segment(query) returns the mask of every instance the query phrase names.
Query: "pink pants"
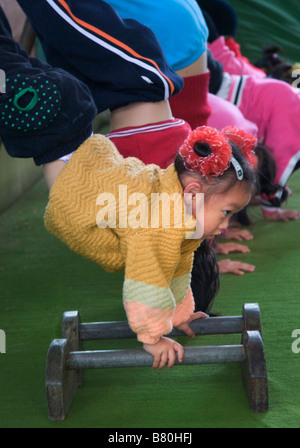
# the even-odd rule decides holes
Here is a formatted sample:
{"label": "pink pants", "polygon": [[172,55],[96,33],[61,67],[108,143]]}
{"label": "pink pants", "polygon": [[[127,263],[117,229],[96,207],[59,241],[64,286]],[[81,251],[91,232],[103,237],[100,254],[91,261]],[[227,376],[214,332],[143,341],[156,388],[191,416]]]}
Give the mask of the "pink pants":
{"label": "pink pants", "polygon": [[225,100],[212,94],[208,94],[208,102],[211,107],[212,112],[208,120],[208,126],[221,130],[227,126],[234,125],[248,133],[251,133],[257,137],[258,129],[256,124],[246,119],[241,112],[239,108]]}
{"label": "pink pants", "polygon": [[231,76],[232,79],[227,100],[238,106],[245,118],[255,123],[258,128],[258,137],[266,146],[270,147],[276,163],[276,174],[275,183],[285,186],[288,180],[300,159],[300,90],[295,88],[284,82],[271,79],[262,79],[252,76]]}

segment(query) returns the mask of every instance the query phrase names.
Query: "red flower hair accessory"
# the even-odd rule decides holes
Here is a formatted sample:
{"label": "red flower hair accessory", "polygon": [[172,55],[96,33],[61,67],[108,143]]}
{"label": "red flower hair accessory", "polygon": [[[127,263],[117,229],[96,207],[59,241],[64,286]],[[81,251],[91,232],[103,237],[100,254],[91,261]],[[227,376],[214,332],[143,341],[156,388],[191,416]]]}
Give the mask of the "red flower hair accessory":
{"label": "red flower hair accessory", "polygon": [[227,139],[238,147],[241,151],[248,162],[252,168],[256,167],[257,163],[257,158],[254,152],[254,148],[256,147],[257,143],[257,138],[253,134],[247,133],[245,131],[234,126],[228,126],[221,131]]}
{"label": "red flower hair accessory", "polygon": [[[179,153],[184,160],[185,165],[188,170],[195,171],[209,179],[212,175],[216,177],[222,175],[225,170],[229,167],[232,154],[232,148],[224,134],[213,128],[205,126],[201,126],[191,132],[180,148]],[[212,153],[204,157],[198,156],[194,150],[194,145],[197,143],[205,143],[209,145],[212,151]]]}

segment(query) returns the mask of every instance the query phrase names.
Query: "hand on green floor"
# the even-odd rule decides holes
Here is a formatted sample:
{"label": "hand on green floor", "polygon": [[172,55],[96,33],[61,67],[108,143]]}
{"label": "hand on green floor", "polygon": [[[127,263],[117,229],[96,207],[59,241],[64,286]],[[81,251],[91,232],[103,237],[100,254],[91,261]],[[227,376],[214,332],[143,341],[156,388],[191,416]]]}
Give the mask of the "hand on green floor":
{"label": "hand on green floor", "polygon": [[264,217],[265,219],[269,221],[284,221],[286,222],[290,220],[299,220],[300,218],[300,212],[299,212],[295,210],[287,210],[279,208],[278,210],[272,213],[264,212],[263,211]]}
{"label": "hand on green floor", "polygon": [[229,273],[237,275],[244,275],[246,271],[247,272],[253,272],[255,271],[255,267],[256,266],[245,263],[237,261],[233,261],[229,259],[224,259],[226,260],[219,260],[218,262],[220,274],[224,274]]}
{"label": "hand on green floor", "polygon": [[229,227],[221,238],[224,239],[234,239],[239,241],[246,240],[251,240],[253,239],[253,235],[246,229],[242,229],[238,227]]}
{"label": "hand on green floor", "polygon": [[223,243],[221,244],[217,243],[215,247],[215,250],[217,254],[221,254],[225,255],[230,253],[233,252],[237,252],[246,253],[250,252],[250,249],[246,246],[236,243],[231,242],[229,243]]}

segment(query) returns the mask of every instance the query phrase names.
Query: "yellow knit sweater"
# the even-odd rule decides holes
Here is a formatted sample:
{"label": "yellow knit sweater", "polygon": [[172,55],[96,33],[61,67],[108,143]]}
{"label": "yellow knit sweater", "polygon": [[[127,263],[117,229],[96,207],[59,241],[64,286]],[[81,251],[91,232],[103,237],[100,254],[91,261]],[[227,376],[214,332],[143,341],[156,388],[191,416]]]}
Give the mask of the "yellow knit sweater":
{"label": "yellow knit sweater", "polygon": [[[191,272],[194,252],[199,245],[200,240],[186,239],[186,233],[191,231],[190,227],[192,218],[184,216],[179,201],[176,206],[170,198],[183,198],[182,187],[172,164],[165,171],[154,165],[145,165],[136,158],[123,158],[111,141],[99,134],[88,139],[75,153],[57,178],[51,190],[45,216],[45,223],[48,230],[69,246],[72,250],[97,263],[110,272],[125,269],[125,276],[123,288],[123,301],[129,323],[141,342],[156,343],[162,335],[168,334],[172,328],[187,320],[194,313],[194,302],[190,287]],[[155,205],[159,203],[158,199],[164,198],[162,208],[159,213]],[[170,220],[167,212],[170,207]]]}

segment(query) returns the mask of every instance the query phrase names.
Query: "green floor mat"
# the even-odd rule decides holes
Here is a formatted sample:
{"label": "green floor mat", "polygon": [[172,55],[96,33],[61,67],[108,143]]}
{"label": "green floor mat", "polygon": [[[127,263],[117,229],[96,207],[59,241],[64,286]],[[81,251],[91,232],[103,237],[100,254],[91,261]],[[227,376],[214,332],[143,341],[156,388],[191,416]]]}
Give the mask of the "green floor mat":
{"label": "green floor mat", "polygon": [[274,0],[270,1],[266,0],[228,0],[230,4],[234,7],[238,15],[238,26],[237,41],[240,43],[243,54],[253,62],[257,61],[261,56],[262,48],[271,45],[279,45],[284,52],[282,55],[291,62],[300,62],[299,45],[300,4],[298,0],[291,0],[287,1],[279,0]]}
{"label": "green floor mat", "polygon": [[[170,370],[157,371],[150,368],[138,368],[84,371],[84,384],[78,391],[67,419],[60,423],[48,422],[45,388],[45,370],[47,350],[52,339],[60,337],[62,314],[68,310],[79,310],[84,322],[124,320],[125,316],[121,301],[123,273],[108,274],[96,265],[76,255],[46,231],[43,224],[43,214],[47,199],[47,188],[42,180],[21,200],[0,216],[0,278],[1,290],[0,327],[7,334],[6,354],[0,354],[0,427],[47,428],[74,428],[78,427],[119,428],[251,428],[299,427],[300,423],[300,406],[299,375],[300,355],[292,352],[292,331],[300,327],[300,239],[299,234],[300,222],[280,223],[268,223],[262,219],[259,209],[252,209],[251,214],[256,222],[252,230],[255,239],[247,244],[252,251],[248,254],[234,254],[231,258],[255,264],[257,272],[240,277],[227,275],[222,276],[221,290],[214,304],[214,311],[223,315],[241,315],[243,302],[258,302],[262,311],[263,332],[269,379],[270,409],[267,414],[257,415],[251,413],[242,384],[239,365],[177,366]],[[194,341],[186,337],[177,338],[183,345],[240,344],[240,335],[196,337]],[[140,347],[135,340],[89,342],[85,347],[95,349]],[[290,207],[299,207],[300,183],[300,171],[292,177],[290,186],[295,192],[289,202]]]}

